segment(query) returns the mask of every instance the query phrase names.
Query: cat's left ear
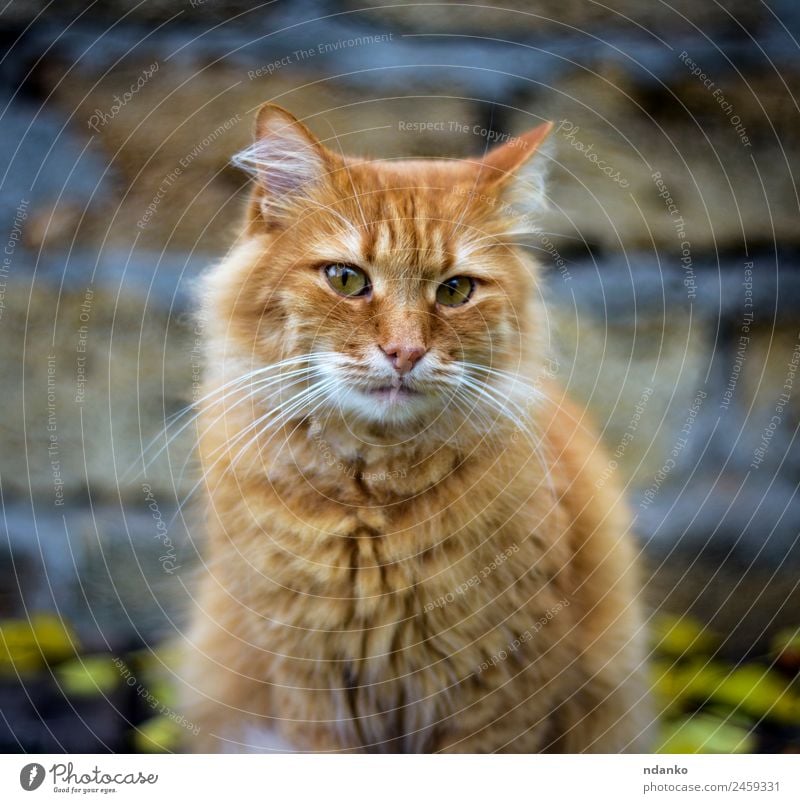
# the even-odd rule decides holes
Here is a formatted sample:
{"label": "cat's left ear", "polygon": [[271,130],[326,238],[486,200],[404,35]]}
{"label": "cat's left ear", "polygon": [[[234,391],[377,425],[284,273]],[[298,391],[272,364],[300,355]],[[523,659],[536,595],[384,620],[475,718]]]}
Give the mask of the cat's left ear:
{"label": "cat's left ear", "polygon": [[540,151],[554,124],[548,121],[522,135],[510,138],[490,151],[480,162],[480,181],[486,188],[495,192],[508,192],[518,201],[524,200],[523,205],[529,208],[545,206],[545,184],[547,172],[547,160],[532,158]]}
{"label": "cat's left ear", "polygon": [[330,174],[340,166],[337,157],[322,145],[306,126],[285,110],[275,104],[266,104],[259,109],[256,120],[254,144],[234,157],[234,163],[254,175],[256,180],[252,208],[254,213],[259,213],[267,224],[277,224],[290,212],[295,202],[310,195],[319,185],[330,179]]}

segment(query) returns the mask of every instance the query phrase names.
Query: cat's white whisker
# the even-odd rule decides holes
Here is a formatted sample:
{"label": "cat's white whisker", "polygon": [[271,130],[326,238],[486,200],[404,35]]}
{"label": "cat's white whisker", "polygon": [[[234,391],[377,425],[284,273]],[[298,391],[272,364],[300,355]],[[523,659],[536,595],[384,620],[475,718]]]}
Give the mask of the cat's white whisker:
{"label": "cat's white whisker", "polygon": [[[164,428],[140,451],[141,460],[162,438],[166,437],[171,427],[177,424],[187,414],[192,413],[192,418],[183,424],[176,434],[180,433],[198,418],[200,406],[218,396],[223,399],[240,391],[240,386],[246,386],[248,382],[255,385],[251,380],[272,379],[280,380],[310,370],[314,370],[316,364],[335,355],[335,352],[326,352],[316,351],[291,357],[250,370],[223,383],[166,419]],[[311,364],[295,371],[283,372],[283,368],[293,366],[301,363]],[[122,474],[120,479],[125,479],[137,464],[133,464]],[[273,374],[276,370],[281,372],[278,377],[262,376]],[[142,467],[143,472],[152,464],[152,460]],[[158,455],[164,450],[160,449]]]}
{"label": "cat's white whisker", "polygon": [[[267,388],[260,387],[231,406],[227,407],[212,420],[206,423],[202,431],[198,433],[197,442],[231,411],[241,403],[251,400],[262,406],[275,396],[300,383],[306,381],[306,376],[300,376],[293,381],[286,383],[280,380],[278,388],[264,395],[262,391]],[[226,442],[207,453],[206,460],[223,451],[229,449],[231,442]],[[177,483],[179,487],[192,456],[191,452],[186,458],[182,466]]]}
{"label": "cat's white whisker", "polygon": [[[312,408],[305,412],[303,418],[307,418],[311,416],[331,398],[330,390],[334,383],[331,379],[331,385],[321,388],[308,398],[303,400],[304,406],[310,404],[319,399],[318,403]],[[273,434],[263,446],[264,449],[271,443],[285,423],[291,420],[292,413],[288,412],[281,417],[281,419],[275,422],[268,422],[268,425],[260,430],[244,450],[255,443],[270,428],[275,427],[277,431]],[[283,447],[297,430],[302,423],[302,418],[287,435],[283,443],[277,450],[276,455],[279,454]],[[231,463],[232,467],[238,460],[242,453],[241,451]]]}
{"label": "cat's white whisker", "polygon": [[506,406],[506,402],[511,403],[509,399],[504,399],[496,396],[492,390],[485,385],[477,383],[467,377],[462,377],[462,381],[464,388],[476,394],[485,401],[511,420],[520,429],[525,430],[526,426],[522,419],[510,409]]}
{"label": "cat's white whisker", "polygon": [[[299,408],[308,403],[308,399],[304,396],[316,388],[312,387],[298,393],[274,409],[270,410],[259,419],[250,423],[244,432],[240,431],[234,438],[226,443],[226,447],[234,446],[256,426],[273,415],[286,405],[290,405],[289,410],[294,413]],[[167,530],[172,525],[190,499],[202,486],[206,479],[232,449],[226,448],[211,465],[206,468],[195,484],[179,503],[167,526]],[[246,445],[237,455],[231,465],[235,462],[248,447]],[[331,382],[334,380],[321,380],[320,382]],[[288,410],[284,410],[284,414],[288,414]],[[213,492],[214,488],[208,491]]]}
{"label": "cat's white whisker", "polygon": [[[241,384],[246,384],[249,380],[258,377],[262,374],[270,372],[289,364],[295,364],[309,359],[308,355],[303,355],[253,369],[230,380],[216,387],[211,391],[205,394],[167,418],[163,430],[151,440],[149,444],[140,451],[143,456],[155,443],[162,438],[168,429],[179,421],[183,416],[196,411],[198,406],[229,389]],[[126,476],[128,470],[122,476]]]}
{"label": "cat's white whisker", "polygon": [[[227,409],[231,409],[253,398],[257,398],[259,393],[272,385],[283,383],[288,378],[300,374],[306,374],[317,369],[309,367],[290,372],[284,373],[277,377],[264,377],[251,381],[248,386],[246,379],[239,387],[228,387],[220,398],[213,400],[215,404],[223,403],[226,399],[246,391],[245,395]],[[162,446],[141,468],[141,473],[145,472],[172,444],[186,429],[195,424],[202,411],[198,408],[194,415],[180,426],[178,430],[168,434],[166,429],[155,438],[147,448],[143,455],[153,447],[159,439],[168,435],[167,440]],[[213,398],[214,394],[208,394],[207,401]]]}
{"label": "cat's white whisker", "polygon": [[[263,415],[259,417],[238,433],[234,439],[225,444],[226,451],[230,451],[229,447],[234,445],[251,432],[261,427],[260,433],[274,426],[278,427],[280,421],[288,418],[300,408],[306,405],[316,397],[318,390],[322,387],[327,388],[328,382],[332,384],[333,380],[320,380],[309,387],[299,392],[276,407],[272,408]],[[235,460],[230,463],[233,466]],[[241,451],[245,451],[246,447]]]}

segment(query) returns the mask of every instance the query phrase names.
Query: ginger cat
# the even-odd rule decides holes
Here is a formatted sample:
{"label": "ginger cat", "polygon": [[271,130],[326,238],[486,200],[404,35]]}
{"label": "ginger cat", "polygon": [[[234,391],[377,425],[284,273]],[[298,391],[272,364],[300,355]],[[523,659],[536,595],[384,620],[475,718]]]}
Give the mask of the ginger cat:
{"label": "ginger cat", "polygon": [[206,278],[203,314],[207,344],[207,395],[201,402],[200,449],[207,500],[207,548],[186,659],[187,715],[200,731],[191,749],[210,751],[274,750],[364,752],[611,752],[642,749],[647,727],[635,559],[626,511],[618,489],[594,485],[606,462],[581,410],[569,402],[549,375],[536,264],[512,241],[526,219],[511,202],[516,196],[541,195],[541,172],[532,158],[552,126],[544,124],[477,159],[373,161],[341,156],[281,108],[267,104],[258,114],[255,144],[238,158],[256,177],[243,233],[235,248]]}

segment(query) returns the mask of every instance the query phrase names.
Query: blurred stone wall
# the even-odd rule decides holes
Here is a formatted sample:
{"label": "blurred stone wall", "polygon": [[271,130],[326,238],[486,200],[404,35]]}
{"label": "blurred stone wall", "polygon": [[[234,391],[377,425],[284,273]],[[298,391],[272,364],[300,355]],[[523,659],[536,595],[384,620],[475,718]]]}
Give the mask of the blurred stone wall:
{"label": "blurred stone wall", "polygon": [[[136,477],[143,447],[156,439],[146,477],[166,521],[194,484],[190,428],[159,455],[165,419],[191,401],[201,369],[191,308],[192,285],[201,270],[226,252],[242,212],[245,178],[230,165],[230,155],[250,141],[253,111],[267,99],[285,105],[333,147],[383,157],[478,154],[491,141],[520,132],[546,118],[557,122],[550,154],[551,210],[527,244],[548,268],[551,343],[562,380],[598,421],[612,456],[603,482],[613,475],[626,483],[648,566],[648,594],[654,606],[694,612],[730,635],[728,648],[742,652],[794,617],[798,604],[800,452],[795,443],[799,417],[798,194],[793,171],[798,162],[799,10],[792,1],[651,4],[622,0],[606,6],[583,0],[380,7],[381,3],[249,3],[163,0],[139,5],[13,2],[3,11],[0,217],[4,252],[0,306],[3,417],[0,468],[9,542],[8,572],[27,572],[26,592],[38,606],[68,598],[94,637],[139,638],[175,628],[169,612],[181,587],[163,572],[161,530]],[[171,531],[187,573],[196,554],[178,515]],[[121,609],[106,605],[107,622],[87,624],[93,603],[120,597],[123,577],[130,588]],[[77,592],[84,566],[103,566],[88,597]]]}

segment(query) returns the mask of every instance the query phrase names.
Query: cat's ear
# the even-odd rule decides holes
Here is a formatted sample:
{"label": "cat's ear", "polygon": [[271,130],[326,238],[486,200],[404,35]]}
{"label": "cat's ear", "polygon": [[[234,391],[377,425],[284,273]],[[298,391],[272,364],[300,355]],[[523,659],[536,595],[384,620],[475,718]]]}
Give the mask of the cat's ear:
{"label": "cat's ear", "polygon": [[546,180],[549,160],[545,158],[532,158],[546,148],[545,141],[553,127],[553,123],[548,121],[541,124],[523,135],[510,138],[504,143],[495,147],[480,161],[480,169],[479,180],[486,189],[507,195],[512,202],[526,213],[537,211],[546,206]]}
{"label": "cat's ear", "polygon": [[255,129],[255,143],[234,157],[234,163],[254,175],[256,182],[253,198],[254,212],[259,212],[268,223],[279,219],[282,211],[287,211],[297,199],[304,197],[315,187],[327,180],[331,171],[337,168],[337,157],[325,148],[308,129],[291,114],[277,105],[265,104],[258,110]]}

